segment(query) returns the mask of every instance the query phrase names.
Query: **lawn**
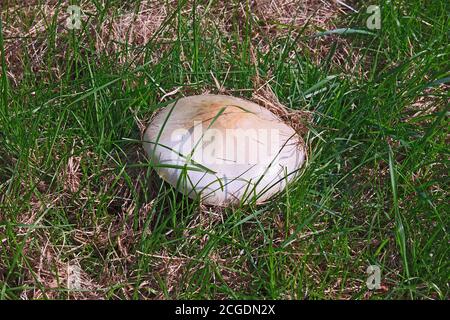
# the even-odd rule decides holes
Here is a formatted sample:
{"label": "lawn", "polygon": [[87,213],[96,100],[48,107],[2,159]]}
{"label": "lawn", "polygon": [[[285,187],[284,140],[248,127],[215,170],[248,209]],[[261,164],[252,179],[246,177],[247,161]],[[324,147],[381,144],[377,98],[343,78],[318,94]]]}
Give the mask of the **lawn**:
{"label": "lawn", "polygon": [[[81,17],[67,11],[67,1],[2,1],[0,33],[1,66],[0,127],[0,299],[442,299],[449,299],[450,259],[448,177],[449,31],[450,2],[444,0],[354,1],[284,0],[262,1],[125,1],[113,0],[72,2],[81,9]],[[226,94],[246,98],[276,111],[304,137],[309,157],[298,178],[267,204],[224,208],[210,207],[182,195],[156,175],[142,148],[142,134],[154,112],[176,98],[203,93]],[[366,286],[368,266],[379,266],[381,283],[373,291]],[[366,8],[371,4],[379,6],[381,23],[378,29],[366,22],[376,14]]]}

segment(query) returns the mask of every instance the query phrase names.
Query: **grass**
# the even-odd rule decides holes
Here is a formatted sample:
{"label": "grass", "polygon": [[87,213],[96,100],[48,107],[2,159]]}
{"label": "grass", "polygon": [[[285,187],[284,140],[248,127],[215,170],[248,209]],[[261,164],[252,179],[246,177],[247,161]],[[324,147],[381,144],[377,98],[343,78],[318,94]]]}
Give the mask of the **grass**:
{"label": "grass", "polygon": [[[37,1],[32,5],[11,11],[13,3],[3,6],[0,35],[1,63],[0,140],[0,299],[37,298],[195,299],[199,298],[262,299],[449,299],[448,117],[449,48],[448,39],[450,4],[446,1],[380,1],[382,27],[367,34],[365,6],[358,7],[360,13],[336,14],[325,29],[309,16],[298,13],[299,22],[286,23],[259,15],[256,6],[233,1],[226,5],[216,1],[142,2],[98,1],[80,3],[85,14],[81,30],[64,29],[66,4]],[[157,177],[144,156],[140,141],[141,133],[153,112],[179,96],[208,92],[232,94],[250,99],[259,90],[269,90],[309,128],[304,134],[310,157],[300,177],[267,205],[223,209],[206,207],[179,194]],[[373,291],[366,289],[366,267],[376,264],[381,268],[381,289]],[[141,27],[118,34],[113,22],[125,16]],[[81,277],[81,285],[70,287],[68,279],[74,266]],[[138,34],[147,27],[148,35]],[[11,30],[27,31],[16,35]]]}

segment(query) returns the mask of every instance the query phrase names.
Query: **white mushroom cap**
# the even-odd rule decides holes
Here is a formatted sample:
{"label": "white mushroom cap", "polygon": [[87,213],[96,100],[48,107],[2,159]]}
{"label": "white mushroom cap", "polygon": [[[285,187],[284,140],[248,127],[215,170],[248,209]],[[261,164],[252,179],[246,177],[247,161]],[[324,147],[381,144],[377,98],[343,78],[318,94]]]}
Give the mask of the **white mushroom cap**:
{"label": "white mushroom cap", "polygon": [[295,175],[305,160],[305,149],[301,139],[295,131],[267,109],[254,103],[235,97],[220,95],[199,95],[179,99],[158,112],[149,125],[144,135],[144,147],[153,165],[161,178],[191,198],[195,198],[200,195],[204,204],[223,206],[251,202],[262,203],[284,188]]}

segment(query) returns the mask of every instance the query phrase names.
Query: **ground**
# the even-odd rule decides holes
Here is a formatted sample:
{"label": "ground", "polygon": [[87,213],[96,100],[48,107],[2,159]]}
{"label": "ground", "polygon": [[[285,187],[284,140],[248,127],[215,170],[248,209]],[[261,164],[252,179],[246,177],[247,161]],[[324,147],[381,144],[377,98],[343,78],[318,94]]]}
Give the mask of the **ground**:
{"label": "ground", "polygon": [[[179,299],[208,298],[339,299],[449,299],[448,113],[449,51],[448,42],[450,2],[443,0],[429,1],[411,0],[362,2],[305,0],[205,1],[91,1],[72,2],[81,8],[80,29],[69,17],[68,4],[57,1],[10,1],[1,5],[0,190],[0,299]],[[243,97],[265,105],[298,130],[308,147],[308,161],[299,177],[284,192],[265,205],[220,209],[185,198],[157,177],[144,155],[140,137],[153,112],[177,97],[201,93],[220,93]],[[367,289],[368,266],[379,265],[381,283],[377,290]],[[368,4],[379,5],[381,28],[368,29]]]}

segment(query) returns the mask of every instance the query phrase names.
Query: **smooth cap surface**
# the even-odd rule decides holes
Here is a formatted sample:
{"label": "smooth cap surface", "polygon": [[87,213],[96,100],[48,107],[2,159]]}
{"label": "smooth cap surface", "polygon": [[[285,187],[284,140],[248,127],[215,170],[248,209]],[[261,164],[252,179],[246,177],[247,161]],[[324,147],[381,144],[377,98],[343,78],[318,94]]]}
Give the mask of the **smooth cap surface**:
{"label": "smooth cap surface", "polygon": [[305,160],[305,150],[301,139],[293,129],[264,107],[242,99],[223,95],[197,95],[178,99],[158,112],[151,121],[144,135],[144,147],[152,163],[160,177],[192,199],[200,195],[204,204],[224,206],[251,202],[262,203],[285,188],[286,183],[292,179]]}

